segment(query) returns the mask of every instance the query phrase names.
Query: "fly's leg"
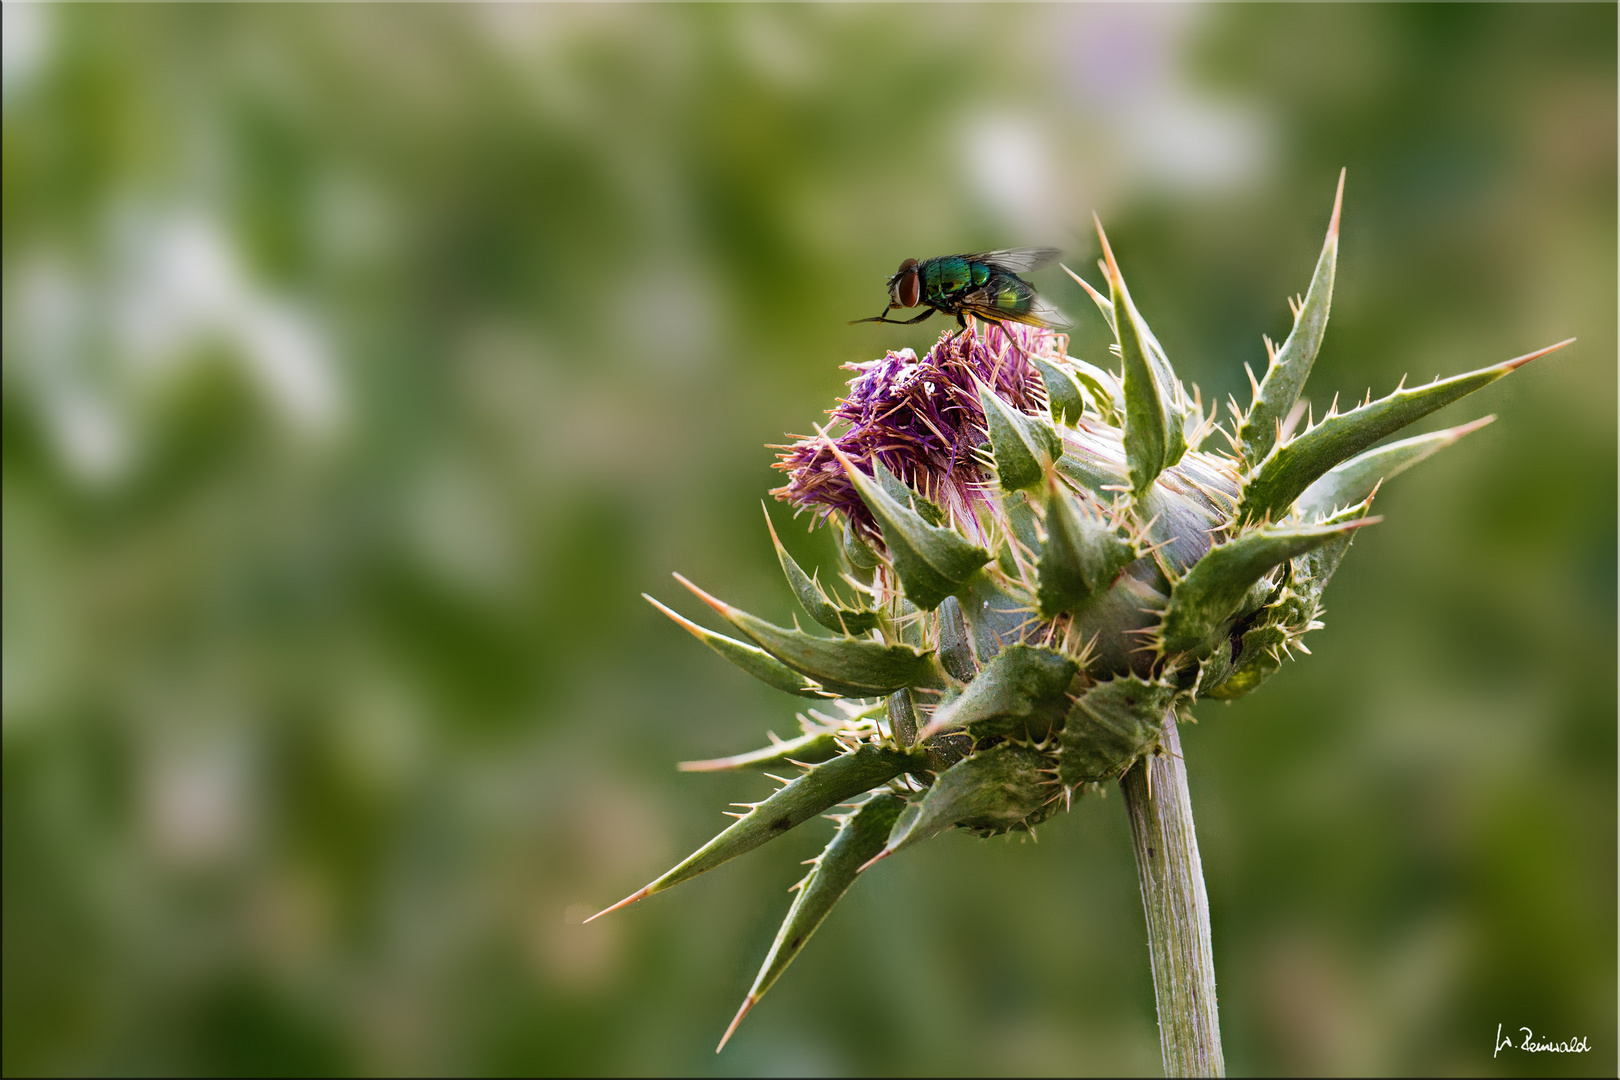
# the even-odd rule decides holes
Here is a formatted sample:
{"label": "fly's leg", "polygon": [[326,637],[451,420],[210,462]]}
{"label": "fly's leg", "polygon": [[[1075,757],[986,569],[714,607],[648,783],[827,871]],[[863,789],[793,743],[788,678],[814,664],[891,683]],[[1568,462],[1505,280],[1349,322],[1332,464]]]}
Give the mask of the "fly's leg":
{"label": "fly's leg", "polygon": [[1002,333],[1006,340],[1016,352],[1027,360],[1031,360],[1030,355],[1010,332],[1006,324],[999,320],[993,320],[980,316],[986,322],[997,327]]}
{"label": "fly's leg", "polygon": [[935,311],[931,308],[927,309],[917,317],[907,320],[892,320],[886,318],[888,310],[892,310],[893,304],[879,316],[848,321],[851,326],[859,323],[876,322],[897,325],[912,325],[918,323],[931,316]]}
{"label": "fly's leg", "polygon": [[961,311],[951,312],[945,311],[941,313],[955,315],[959,327],[955,330],[947,331],[941,340],[941,344],[954,340],[956,336],[967,328]]}
{"label": "fly's leg", "polygon": [[891,323],[896,321],[886,319],[886,314],[896,306],[892,302],[881,311],[879,316],[853,320],[848,320],[848,325],[855,325],[860,323],[873,322],[880,322]]}

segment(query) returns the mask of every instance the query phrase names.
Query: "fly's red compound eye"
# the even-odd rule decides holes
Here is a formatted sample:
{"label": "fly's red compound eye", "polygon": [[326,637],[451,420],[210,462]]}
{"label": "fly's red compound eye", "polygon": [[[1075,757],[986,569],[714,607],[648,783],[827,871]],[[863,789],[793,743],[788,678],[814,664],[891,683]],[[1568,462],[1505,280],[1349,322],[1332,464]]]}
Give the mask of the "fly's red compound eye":
{"label": "fly's red compound eye", "polygon": [[916,260],[908,259],[901,265],[896,298],[901,307],[910,308],[918,305],[920,298],[920,282],[916,269]]}

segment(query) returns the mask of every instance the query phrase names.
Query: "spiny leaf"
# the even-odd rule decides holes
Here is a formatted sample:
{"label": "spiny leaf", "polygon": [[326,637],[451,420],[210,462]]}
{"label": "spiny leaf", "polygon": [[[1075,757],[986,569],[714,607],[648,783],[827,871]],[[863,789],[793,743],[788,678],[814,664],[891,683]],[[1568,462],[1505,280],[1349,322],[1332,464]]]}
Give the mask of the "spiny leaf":
{"label": "spiny leaf", "polygon": [[1021,493],[1011,493],[1003,496],[1002,505],[1007,529],[1020,544],[1031,552],[1039,551],[1041,542],[1038,533],[1036,515],[1027,497]]}
{"label": "spiny leaf", "polygon": [[1069,364],[1075,378],[1090,394],[1094,405],[1105,423],[1117,427],[1123,426],[1123,389],[1118,378],[1109,371],[1097,367],[1077,358],[1069,358]]}
{"label": "spiny leaf", "polygon": [[1008,742],[964,759],[940,774],[921,800],[907,806],[897,820],[882,851],[861,869],[911,844],[930,838],[955,825],[985,833],[999,833],[1031,823],[1058,793],[1045,755],[1034,747]]}
{"label": "spiny leaf", "polygon": [[842,752],[837,739],[832,731],[817,731],[755,751],[723,758],[681,762],[676,767],[684,772],[736,771],[746,769],[764,769],[792,763],[814,764],[829,760]]}
{"label": "spiny leaf", "polygon": [[1187,449],[1184,430],[1187,412],[1178,383],[1157,342],[1132,301],[1099,221],[1097,225],[1113,300],[1117,336],[1124,366],[1125,427],[1124,442],[1132,489],[1138,495],[1143,494],[1163,470],[1177,463]]}
{"label": "spiny leaf", "polygon": [[861,867],[884,847],[892,826],[907,803],[893,794],[880,792],[843,819],[835,836],[798,887],[794,901],[751,989],[716,1050],[722,1050],[742,1019],[782,974],[856,878]]}
{"label": "spiny leaf", "polygon": [[1126,675],[1094,686],[1072,705],[1060,739],[1059,778],[1066,788],[1082,783],[1101,783],[1119,778],[1137,758],[1156,747],[1164,719],[1179,691],[1175,685]]}
{"label": "spiny leaf", "polygon": [[1272,527],[1255,530],[1213,548],[1175,584],[1160,629],[1161,655],[1196,654],[1211,645],[1222,624],[1235,613],[1251,586],[1273,567],[1349,531],[1378,522],[1378,518],[1365,518],[1339,524],[1290,528]]}
{"label": "spiny leaf", "polygon": [[1009,492],[1033,487],[1039,484],[1063,450],[1062,442],[1049,421],[1027,415],[1009,405],[990,387],[976,377],[980,401],[984,411],[999,483],[1002,489]]}
{"label": "spiny leaf", "polygon": [[[881,562],[877,555],[856,530],[852,520],[846,518],[843,524],[841,540],[841,551],[851,568],[858,571],[871,571]],[[869,575],[863,574],[863,578],[869,579]]]}
{"label": "spiny leaf", "polygon": [[[1041,372],[1048,391],[1053,418],[1070,426],[1081,420],[1085,402],[1083,398],[1071,397],[1077,389],[1106,423],[1116,426],[1121,424],[1122,392],[1117,376],[1075,357],[1068,357],[1060,362],[1032,356],[1032,360]],[[1113,330],[1112,311],[1106,298],[1099,298],[1109,318],[1109,326]],[[1060,396],[1064,405],[1060,411]]]}
{"label": "spiny leaf", "polygon": [[645,593],[642,597],[720,655],[751,675],[780,690],[802,697],[825,698],[838,696],[784,664],[758,647],[709,630],[690,621]]}
{"label": "spiny leaf", "polygon": [[[1297,639],[1320,624],[1315,623],[1320,596],[1359,530],[1351,529],[1292,559],[1280,595],[1252,620],[1239,616],[1233,631],[1232,648],[1214,648],[1199,666],[1198,695],[1227,701],[1252,691],[1278,669],[1290,645],[1302,648]],[[1371,492],[1365,500],[1318,523],[1321,528],[1347,524],[1366,518],[1373,499]]]}
{"label": "spiny leaf", "polygon": [[932,652],[908,646],[855,637],[823,638],[773,625],[704,592],[679,574],[675,578],[769,653],[794,670],[807,675],[840,697],[881,697],[901,688],[930,680],[937,671]]}
{"label": "spiny leaf", "polygon": [[992,558],[989,552],[950,529],[929,523],[915,510],[901,504],[884,489],[887,483],[898,483],[879,462],[872,462],[877,479],[867,476],[828,439],[828,444],[861,498],[878,522],[893,567],[907,598],[921,610],[931,610],[959,590],[973,573]]}
{"label": "spiny leaf", "polygon": [[755,848],[823,812],[910,770],[921,769],[920,760],[906,753],[866,744],[853,751],[817,765],[766,798],[724,831],[671,870],[618,903],[590,918],[594,919],[701,874]]}
{"label": "spiny leaf", "polygon": [[[1292,560],[1290,590],[1301,602],[1302,613],[1299,621],[1303,627],[1314,615],[1318,599],[1355,537],[1354,527],[1318,546],[1296,556]],[[1362,502],[1341,511],[1322,522],[1321,527],[1337,527],[1354,526],[1359,520],[1375,520],[1367,518],[1377,487]]]}
{"label": "spiny leaf", "polygon": [[1115,309],[1112,301],[1097,290],[1072,270],[1065,265],[1060,264],[1065,272],[1077,283],[1081,286],[1094,302],[1103,316],[1111,332],[1117,336],[1117,329]]}
{"label": "spiny leaf", "polygon": [[1003,649],[981,669],[977,677],[951,702],[938,708],[919,738],[925,740],[942,731],[972,726],[974,735],[1006,734],[1032,720],[1031,729],[1045,725],[1042,731],[1029,730],[1029,737],[1043,737],[1054,721],[1067,710],[1067,689],[1078,668],[1077,662],[1055,649],[1016,643]]}
{"label": "spiny leaf", "polygon": [[1229,673],[1207,688],[1200,684],[1199,694],[1219,700],[1231,700],[1251,692],[1278,670],[1282,661],[1282,647],[1289,635],[1284,627],[1274,622],[1263,622],[1243,632],[1239,647],[1239,657],[1230,667]]}
{"label": "spiny leaf", "polygon": [[1041,374],[1048,398],[1050,414],[1055,421],[1070,425],[1077,423],[1083,417],[1085,406],[1085,396],[1080,384],[1067,366],[1061,366],[1040,357],[1031,356],[1031,360]]}
{"label": "spiny leaf", "polygon": [[1276,441],[1278,426],[1295,403],[1308,376],[1319,348],[1328,319],[1334,281],[1345,173],[1342,169],[1326,239],[1308,290],[1288,338],[1270,360],[1267,371],[1238,432],[1239,451],[1245,461],[1258,462],[1269,453]]}
{"label": "spiny leaf", "polygon": [[1329,417],[1285,445],[1276,446],[1257,468],[1242,493],[1239,514],[1244,521],[1256,521],[1266,517],[1280,518],[1315,480],[1337,465],[1412,422],[1503,377],[1527,363],[1572,342],[1568,340],[1487,368],[1413,388],[1398,390],[1387,397]]}
{"label": "spiny leaf", "polygon": [[1391,478],[1476,430],[1494,421],[1495,416],[1487,416],[1473,422],[1448,429],[1395,442],[1365,452],[1331,469],[1306,489],[1297,502],[1297,510],[1304,520],[1309,521],[1329,515],[1339,508],[1356,504],[1367,498],[1381,481]]}
{"label": "spiny leaf", "polygon": [[1049,482],[1046,503],[1046,539],[1040,559],[1038,597],[1040,614],[1051,619],[1061,612],[1082,608],[1111,589],[1123,569],[1137,557],[1136,549],[1105,523],[1080,510],[1076,500],[1054,479]]}
{"label": "spiny leaf", "polygon": [[890,498],[900,505],[916,512],[931,526],[945,526],[945,513],[942,507],[908,485],[879,462],[874,461],[874,478]]}
{"label": "spiny leaf", "polygon": [[781,543],[767,509],[765,515],[768,527],[782,570],[796,596],[805,610],[817,623],[837,633],[848,634],[864,633],[878,625],[878,613],[864,608],[851,608],[836,602],[827,595],[816,579],[806,574]]}

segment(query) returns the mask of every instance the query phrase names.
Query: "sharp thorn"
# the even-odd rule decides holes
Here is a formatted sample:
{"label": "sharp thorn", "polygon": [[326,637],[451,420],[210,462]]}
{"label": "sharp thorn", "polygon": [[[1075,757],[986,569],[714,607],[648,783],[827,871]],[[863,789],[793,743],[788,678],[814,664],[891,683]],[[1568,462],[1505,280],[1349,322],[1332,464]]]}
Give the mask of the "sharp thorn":
{"label": "sharp thorn", "polygon": [[884,859],[893,853],[894,848],[886,848],[857,869],[857,874],[863,873],[875,864],[875,863]]}
{"label": "sharp thorn", "polygon": [[1577,338],[1571,337],[1555,344],[1505,362],[1499,366],[1503,367],[1510,371],[1515,370],[1519,367],[1574,342]]}
{"label": "sharp thorn", "polygon": [[672,576],[679,582],[718,613],[729,619],[728,613],[737,609],[702,590],[678,572],[672,572]]}
{"label": "sharp thorn", "polygon": [[585,919],[582,924],[587,924],[603,916],[626,906],[651,894],[652,885],[650,884],[640,889],[613,905]]}
{"label": "sharp thorn", "polygon": [[1339,179],[1328,231],[1328,238],[1336,238],[1339,231],[1343,195],[1347,168],[1341,168],[1341,173]]}
{"label": "sharp thorn", "polygon": [[716,1055],[721,1052],[744,1017],[759,999],[751,993],[744,1001],[738,1012],[728,1027],[716,1049]]}
{"label": "sharp thorn", "polygon": [[1112,287],[1116,282],[1121,280],[1121,275],[1105,233],[1098,216],[1094,210],[1093,217],[1101,245],[1105,269]]}
{"label": "sharp thorn", "polygon": [[1453,442],[1493,422],[1497,417],[1493,414],[1489,414],[1477,420],[1445,430],[1441,434],[1445,436],[1448,442]]}

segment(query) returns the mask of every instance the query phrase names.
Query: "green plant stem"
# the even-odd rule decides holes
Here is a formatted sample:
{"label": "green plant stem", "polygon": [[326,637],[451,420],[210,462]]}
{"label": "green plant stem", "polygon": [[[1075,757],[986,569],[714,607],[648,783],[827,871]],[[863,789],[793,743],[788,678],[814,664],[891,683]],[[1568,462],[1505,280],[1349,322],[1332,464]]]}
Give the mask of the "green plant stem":
{"label": "green plant stem", "polygon": [[1161,736],[1162,752],[1134,765],[1120,781],[1130,822],[1146,918],[1165,1076],[1225,1076],[1220,1039],[1208,906],[1174,711],[1165,718]]}

